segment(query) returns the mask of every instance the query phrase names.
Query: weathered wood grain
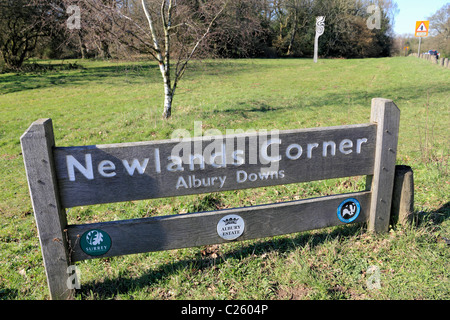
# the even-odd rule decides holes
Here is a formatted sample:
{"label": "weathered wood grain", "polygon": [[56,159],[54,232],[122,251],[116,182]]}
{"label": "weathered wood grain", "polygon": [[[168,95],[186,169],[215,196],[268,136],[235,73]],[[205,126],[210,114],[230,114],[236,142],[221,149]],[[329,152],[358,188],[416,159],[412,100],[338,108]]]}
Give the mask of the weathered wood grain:
{"label": "weathered wood grain", "polygon": [[[180,141],[163,141],[77,147],[55,148],[54,153],[59,188],[63,206],[67,208],[76,206],[124,201],[176,196],[269,186],[333,178],[373,174],[374,164],[376,125],[372,124],[285,131],[279,132],[278,136],[273,135],[251,134],[211,138],[211,137],[196,138],[180,144]],[[191,150],[190,154],[206,154],[213,144],[222,141],[227,146],[226,153],[229,158],[235,150],[242,150],[245,163],[237,166],[235,159],[227,159],[224,166],[219,168],[207,163],[203,169],[196,161],[191,169],[188,157],[183,159],[182,171],[170,172],[166,167],[173,162],[168,160],[174,149],[182,145],[185,150]],[[267,153],[267,157],[275,158],[274,147],[278,147],[281,160],[263,164],[261,152]],[[134,160],[145,169],[141,175],[136,169],[131,176],[123,162],[130,167]],[[69,158],[88,170],[90,174],[83,174],[75,167],[68,165]],[[180,183],[180,176],[189,187],[189,181],[204,181],[207,186],[203,184],[187,188]],[[281,143],[272,143],[265,149],[264,141],[277,141]],[[72,181],[70,180],[69,167],[73,168]],[[263,170],[267,170],[271,173],[265,176]],[[222,158],[217,157],[219,164]],[[88,163],[93,165],[88,169]],[[222,184],[220,178],[225,179]]]}
{"label": "weathered wood grain", "polygon": [[73,290],[67,288],[66,281],[68,277],[67,270],[69,264],[69,259],[68,248],[65,235],[63,231],[67,224],[65,211],[62,207],[60,202],[53,159],[52,150],[54,143],[52,123],[50,119],[42,119],[33,123],[23,135],[21,139],[22,150],[31,198],[40,241],[50,294],[52,299],[66,299],[71,297]]}
{"label": "weathered wood grain", "polygon": [[389,226],[392,198],[395,169],[400,117],[400,110],[391,100],[378,98],[372,100],[371,121],[377,124],[377,132],[374,173],[372,179],[371,191],[372,195],[368,225],[369,230],[376,233],[385,232],[388,230]]}
{"label": "weathered wood grain", "polygon": [[358,200],[361,206],[361,211],[354,223],[366,222],[370,203],[370,192],[360,192],[358,193],[344,194],[304,200],[207,212],[128,220],[79,225],[70,225],[67,229],[69,241],[71,245],[72,260],[77,261],[99,257],[91,256],[83,252],[80,247],[80,238],[84,232],[94,229],[99,229],[108,233],[112,241],[111,249],[101,257],[121,255],[215,244],[228,242],[217,235],[216,227],[221,218],[230,214],[237,214],[245,220],[245,231],[236,241],[246,240],[286,234],[344,224],[337,218],[337,209],[342,201],[351,198]]}
{"label": "weathered wood grain", "polygon": [[[69,298],[74,292],[67,287],[67,268],[71,262],[95,258],[206,245],[228,242],[217,234],[217,225],[224,216],[232,214],[239,215],[245,222],[244,232],[234,241],[246,240],[293,233],[343,224],[337,215],[338,206],[351,197],[359,201],[361,211],[355,223],[368,222],[369,231],[384,232],[388,230],[391,209],[398,136],[400,111],[390,99],[372,99],[371,123],[357,125],[272,132],[264,132],[190,139],[74,147],[55,147],[51,119],[42,119],[34,122],[21,138],[22,149],[50,292],[53,299]],[[367,174],[367,191],[280,203],[207,212],[80,225],[67,225],[65,208],[86,205],[214,192],[294,183]],[[87,255],[80,247],[80,238],[85,232],[98,228],[109,235],[112,245],[108,252],[100,256]],[[191,161],[194,157],[205,161]]]}
{"label": "weathered wood grain", "polygon": [[414,210],[414,182],[413,171],[411,167],[402,165],[397,165],[395,168],[395,174],[393,190],[393,194],[391,212],[391,220],[393,224],[399,223],[402,224],[411,223],[413,218]]}

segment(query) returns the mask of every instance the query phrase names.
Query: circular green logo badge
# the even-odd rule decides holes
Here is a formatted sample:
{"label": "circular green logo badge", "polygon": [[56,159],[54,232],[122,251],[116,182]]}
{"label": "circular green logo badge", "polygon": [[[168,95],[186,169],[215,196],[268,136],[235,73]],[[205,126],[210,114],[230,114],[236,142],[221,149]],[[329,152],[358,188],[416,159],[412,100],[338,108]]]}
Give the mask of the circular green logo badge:
{"label": "circular green logo badge", "polygon": [[97,229],[93,229],[85,232],[82,236],[80,242],[81,249],[87,254],[93,256],[99,256],[104,254],[108,252],[111,247],[112,242],[110,237],[105,231]]}

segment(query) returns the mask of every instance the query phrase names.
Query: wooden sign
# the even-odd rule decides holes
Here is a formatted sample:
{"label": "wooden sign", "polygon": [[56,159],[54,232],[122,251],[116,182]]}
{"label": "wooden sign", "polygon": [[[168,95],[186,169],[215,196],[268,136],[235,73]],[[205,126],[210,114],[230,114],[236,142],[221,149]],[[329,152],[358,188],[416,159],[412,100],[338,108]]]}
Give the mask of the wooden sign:
{"label": "wooden sign", "polygon": [[[222,243],[286,234],[344,224],[367,222],[369,229],[375,232],[385,232],[388,228],[394,175],[400,111],[391,100],[373,99],[370,123],[335,127],[265,132],[187,139],[73,147],[55,147],[51,119],[42,119],[34,122],[21,138],[22,148],[27,175],[51,297],[57,299],[67,298],[74,292],[66,286],[67,268],[77,261],[96,258]],[[206,212],[68,226],[65,209],[76,206],[244,189],[360,175],[367,175],[371,185],[366,191],[295,201]]]}
{"label": "wooden sign", "polygon": [[233,136],[205,137],[183,141],[170,141],[148,142],[61,148],[54,148],[55,171],[62,204],[65,208],[93,204],[175,196],[260,187],[332,178],[370,174],[373,170],[374,163],[376,124],[366,124],[331,128],[284,131],[279,133],[238,135]]}

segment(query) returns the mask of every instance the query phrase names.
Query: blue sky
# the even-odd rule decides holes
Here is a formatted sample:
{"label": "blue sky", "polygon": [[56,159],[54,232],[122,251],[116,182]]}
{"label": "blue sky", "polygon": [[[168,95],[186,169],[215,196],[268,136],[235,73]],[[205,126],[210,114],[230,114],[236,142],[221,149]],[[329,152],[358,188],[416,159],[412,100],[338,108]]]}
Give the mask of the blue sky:
{"label": "blue sky", "polygon": [[414,33],[415,23],[416,21],[425,20],[432,15],[439,9],[447,3],[449,3],[449,0],[394,0],[397,4],[400,11],[395,17],[395,22],[394,29],[395,33],[399,34],[410,33]]}

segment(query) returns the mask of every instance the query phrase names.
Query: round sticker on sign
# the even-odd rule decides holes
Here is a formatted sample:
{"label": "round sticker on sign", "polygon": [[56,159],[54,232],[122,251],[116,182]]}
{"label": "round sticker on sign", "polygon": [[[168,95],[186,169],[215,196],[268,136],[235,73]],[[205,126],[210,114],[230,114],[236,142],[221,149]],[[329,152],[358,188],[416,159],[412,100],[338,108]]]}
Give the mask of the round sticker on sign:
{"label": "round sticker on sign", "polygon": [[220,219],[217,225],[217,232],[220,237],[226,240],[232,240],[236,239],[242,235],[244,231],[245,225],[244,221],[241,216],[235,215],[228,215]]}
{"label": "round sticker on sign", "polygon": [[339,206],[337,210],[337,215],[340,221],[344,222],[345,223],[350,223],[357,219],[361,210],[360,204],[357,200],[353,198],[349,198],[342,202]]}
{"label": "round sticker on sign", "polygon": [[93,256],[97,256],[102,255],[108,252],[111,247],[112,242],[110,237],[105,231],[97,229],[92,229],[94,230],[89,230],[84,233],[81,238],[80,243],[81,249],[87,254]]}

